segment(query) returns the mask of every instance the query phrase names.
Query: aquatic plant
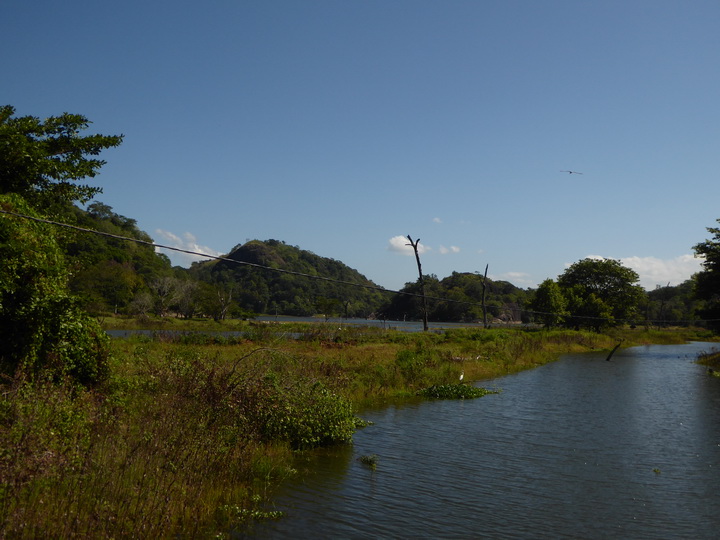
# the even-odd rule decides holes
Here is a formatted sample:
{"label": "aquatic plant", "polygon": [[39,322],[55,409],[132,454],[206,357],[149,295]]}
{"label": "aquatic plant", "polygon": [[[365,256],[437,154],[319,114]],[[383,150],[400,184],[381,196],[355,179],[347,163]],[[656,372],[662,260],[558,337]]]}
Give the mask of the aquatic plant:
{"label": "aquatic plant", "polygon": [[373,454],[371,455],[366,455],[360,456],[359,461],[373,470],[376,470],[377,466],[378,459],[377,455]]}
{"label": "aquatic plant", "polygon": [[460,383],[456,384],[434,385],[417,392],[417,395],[433,399],[472,399],[481,397],[490,394],[496,394],[500,393],[501,389],[489,389],[471,386],[466,384]]}
{"label": "aquatic plant", "polygon": [[293,381],[281,382],[273,373],[265,378],[264,399],[254,416],[255,423],[261,425],[261,432],[266,439],[287,441],[293,449],[307,449],[350,441],[357,424],[352,405],[349,401],[334,393],[319,381],[297,378]]}
{"label": "aquatic plant", "polygon": [[252,509],[242,508],[236,505],[225,505],[220,507],[219,511],[227,516],[231,521],[233,523],[243,522],[251,519],[256,521],[273,520],[279,519],[284,516],[284,512],[280,511],[265,511],[257,509]]}

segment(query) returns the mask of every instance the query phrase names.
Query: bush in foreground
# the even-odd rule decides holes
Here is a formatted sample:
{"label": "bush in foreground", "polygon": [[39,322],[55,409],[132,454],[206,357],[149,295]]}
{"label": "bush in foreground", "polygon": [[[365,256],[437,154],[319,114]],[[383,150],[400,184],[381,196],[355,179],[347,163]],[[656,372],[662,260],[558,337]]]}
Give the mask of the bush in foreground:
{"label": "bush in foreground", "polygon": [[[83,384],[96,384],[108,375],[108,340],[98,323],[79,308],[76,300],[68,294],[68,275],[63,256],[55,237],[55,231],[42,222],[3,213],[0,217],[0,339],[0,372],[14,378],[19,372],[32,378],[44,374],[56,380],[67,377]],[[35,217],[39,217],[18,195],[0,195],[0,206],[4,210]]]}

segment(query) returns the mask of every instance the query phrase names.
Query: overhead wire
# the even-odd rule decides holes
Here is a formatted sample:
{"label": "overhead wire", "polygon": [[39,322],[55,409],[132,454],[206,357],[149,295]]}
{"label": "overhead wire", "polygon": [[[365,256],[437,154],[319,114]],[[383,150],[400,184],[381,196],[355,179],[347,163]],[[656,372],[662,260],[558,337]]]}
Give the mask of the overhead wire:
{"label": "overhead wire", "polygon": [[[48,219],[41,218],[7,210],[0,208],[0,213],[38,222],[78,231],[131,242],[148,246],[154,249],[164,249],[209,259],[227,262],[290,275],[368,289],[390,294],[394,294],[422,298],[421,294],[405,291],[389,289],[376,285],[366,284],[318,275],[267,266],[255,263],[233,259],[225,256],[219,256],[162,244],[155,242],[115,234]],[[601,317],[577,315],[568,315],[550,312],[521,309],[519,310],[524,313],[536,315],[566,317],[577,319],[594,320],[607,320],[607,317]],[[425,295],[426,299],[436,301],[475,306],[483,306],[480,302],[437,297]],[[670,322],[688,324],[695,324],[705,322],[713,322],[720,319],[699,319],[695,320],[672,321],[658,320],[642,320],[647,323],[665,323]],[[627,319],[614,319],[618,321],[630,323],[637,322]]]}

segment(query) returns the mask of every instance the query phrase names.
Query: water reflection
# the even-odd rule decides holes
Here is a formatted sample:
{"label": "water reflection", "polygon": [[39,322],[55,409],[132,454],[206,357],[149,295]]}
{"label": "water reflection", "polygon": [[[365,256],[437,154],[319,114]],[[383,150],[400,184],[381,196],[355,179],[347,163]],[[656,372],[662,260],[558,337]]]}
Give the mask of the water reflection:
{"label": "water reflection", "polygon": [[[694,363],[696,353],[710,346],[698,343],[679,346],[650,346],[618,351],[608,363],[605,354],[574,355],[537,369],[489,382],[503,389],[503,393],[468,401],[418,402],[367,411],[362,416],[376,423],[356,434],[353,446],[320,454],[296,483],[286,486],[277,499],[277,508],[286,512],[284,520],[259,525],[252,533],[258,537],[373,538],[715,538],[720,527],[718,483],[720,479],[720,379],[707,376],[704,368]],[[356,460],[363,454],[378,454],[378,469],[374,473]]]}

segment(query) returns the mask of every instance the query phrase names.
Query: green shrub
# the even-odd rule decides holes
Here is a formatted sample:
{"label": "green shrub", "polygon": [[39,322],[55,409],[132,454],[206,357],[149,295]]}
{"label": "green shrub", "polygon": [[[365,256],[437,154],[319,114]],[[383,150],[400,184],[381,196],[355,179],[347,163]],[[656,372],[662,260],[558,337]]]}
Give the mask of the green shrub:
{"label": "green shrub", "polygon": [[356,428],[357,422],[351,403],[340,396],[333,393],[322,382],[305,379],[296,379],[291,386],[284,386],[274,374],[266,377],[266,391],[269,395],[267,400],[262,403],[259,412],[264,437],[269,440],[284,440],[294,449],[306,449],[350,441]]}
{"label": "green shrub", "polygon": [[[30,376],[47,375],[55,379],[68,377],[83,384],[94,384],[107,377],[108,340],[97,322],[80,309],[76,300],[68,294],[67,282],[68,272],[53,229],[48,225],[40,222],[8,215],[0,215],[0,343],[0,372],[13,377],[19,370]],[[3,209],[33,216],[38,216],[18,195],[0,195],[0,205]]]}

